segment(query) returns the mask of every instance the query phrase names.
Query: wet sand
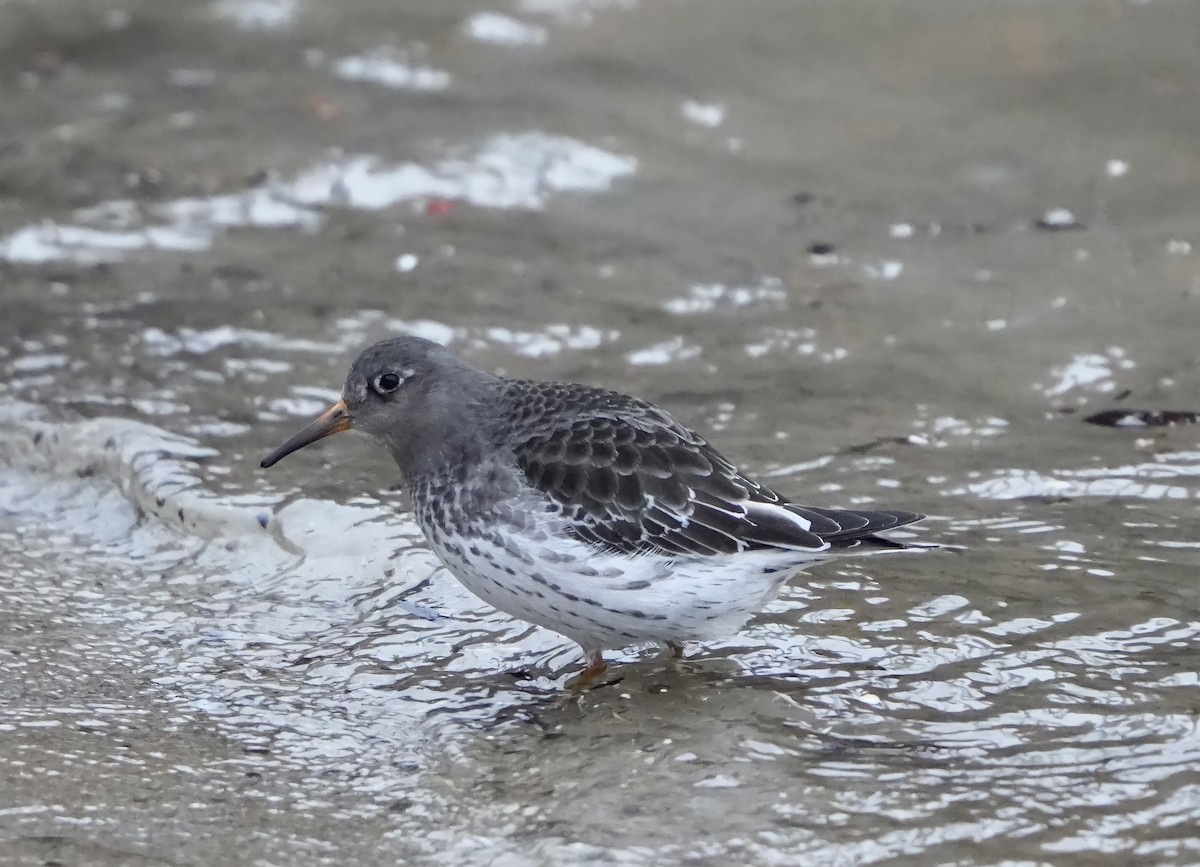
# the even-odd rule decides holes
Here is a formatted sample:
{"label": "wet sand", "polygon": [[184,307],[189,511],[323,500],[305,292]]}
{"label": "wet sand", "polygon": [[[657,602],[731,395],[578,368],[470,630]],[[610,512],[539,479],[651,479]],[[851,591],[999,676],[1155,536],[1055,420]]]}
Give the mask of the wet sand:
{"label": "wet sand", "polygon": [[[523,0],[492,8],[464,2],[87,3],[0,4],[0,545],[0,861],[16,864],[555,864],[1194,863],[1200,859],[1200,734],[1197,729],[1200,428],[1098,428],[1082,418],[1105,408],[1196,410],[1200,281],[1195,37],[1200,11],[1176,2],[900,3]],[[634,648],[619,655],[618,682],[565,702],[560,687],[579,662],[572,644],[491,611],[438,569],[407,513],[393,465],[364,439],[342,438],[260,473],[257,459],[334,396],[359,346],[402,329],[447,341],[475,363],[510,373],[612,385],[663,403],[780,491],[819,505],[877,504],[930,512],[920,536],[966,550],[821,567],[730,640],[692,648],[681,666]]]}

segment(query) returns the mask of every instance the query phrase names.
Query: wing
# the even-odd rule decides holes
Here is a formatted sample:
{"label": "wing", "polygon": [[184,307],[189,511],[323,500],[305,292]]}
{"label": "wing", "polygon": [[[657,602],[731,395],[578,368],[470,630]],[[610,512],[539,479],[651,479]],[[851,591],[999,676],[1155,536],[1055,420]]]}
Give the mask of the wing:
{"label": "wing", "polygon": [[539,419],[558,418],[562,423],[525,430],[514,450],[528,484],[549,496],[561,508],[579,537],[603,547],[626,552],[703,555],[729,554],[751,549],[778,549],[809,552],[848,547],[862,539],[902,548],[896,543],[870,539],[874,533],[920,519],[920,515],[894,511],[864,512],[807,508],[788,503],[777,493],[746,477],[696,433],[685,428],[660,409],[617,393],[589,389],[565,395],[546,394],[547,384],[538,395],[538,403],[555,405],[557,412],[536,414]]}

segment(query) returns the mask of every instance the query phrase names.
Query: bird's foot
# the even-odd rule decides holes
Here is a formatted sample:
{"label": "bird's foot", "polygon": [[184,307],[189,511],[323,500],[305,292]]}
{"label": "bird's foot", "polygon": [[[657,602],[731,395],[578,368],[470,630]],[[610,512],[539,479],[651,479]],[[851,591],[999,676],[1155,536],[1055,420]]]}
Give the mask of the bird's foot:
{"label": "bird's foot", "polygon": [[578,694],[595,685],[608,669],[608,665],[604,660],[600,651],[585,651],[585,657],[587,665],[579,674],[567,681],[566,686],[573,693]]}

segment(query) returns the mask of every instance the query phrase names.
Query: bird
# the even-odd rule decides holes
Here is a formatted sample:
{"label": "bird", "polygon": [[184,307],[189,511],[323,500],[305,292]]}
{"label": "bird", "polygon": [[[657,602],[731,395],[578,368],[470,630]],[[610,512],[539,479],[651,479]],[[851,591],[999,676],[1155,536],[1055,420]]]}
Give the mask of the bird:
{"label": "bird", "polygon": [[789,579],[818,563],[847,555],[916,550],[929,547],[886,538],[879,533],[920,521],[925,515],[904,510],[823,508],[795,503],[738,469],[702,436],[653,403],[620,392],[582,384],[512,378],[477,369],[439,343],[406,333],[368,346],[351,364],[339,401],[261,460],[262,469],[331,434],[353,429],[368,435],[391,452],[408,490],[416,520],[436,557],[474,596],[515,618],[545,627],[580,644],[585,666],[567,685],[576,692],[597,684],[607,669],[603,651],[655,643],[682,657],[685,643],[731,636],[777,595]]}

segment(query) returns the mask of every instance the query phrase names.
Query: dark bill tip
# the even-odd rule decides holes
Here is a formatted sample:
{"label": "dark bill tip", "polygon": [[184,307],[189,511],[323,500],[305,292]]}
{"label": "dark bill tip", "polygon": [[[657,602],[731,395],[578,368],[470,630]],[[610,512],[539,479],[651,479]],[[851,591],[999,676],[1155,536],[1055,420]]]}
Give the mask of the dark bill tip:
{"label": "dark bill tip", "polygon": [[260,461],[260,468],[269,468],[288,455],[327,436],[350,429],[352,425],[352,419],[344,401],[340,400]]}

